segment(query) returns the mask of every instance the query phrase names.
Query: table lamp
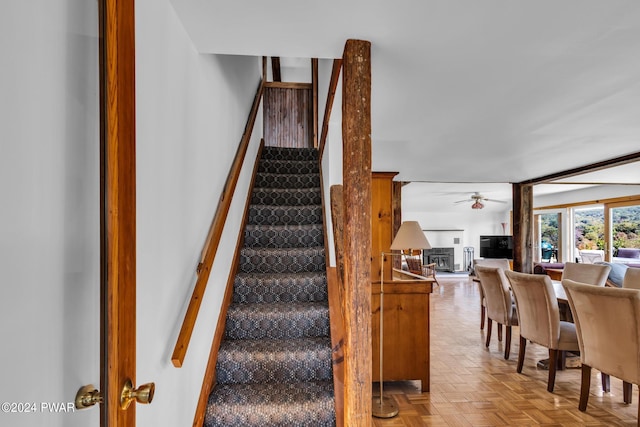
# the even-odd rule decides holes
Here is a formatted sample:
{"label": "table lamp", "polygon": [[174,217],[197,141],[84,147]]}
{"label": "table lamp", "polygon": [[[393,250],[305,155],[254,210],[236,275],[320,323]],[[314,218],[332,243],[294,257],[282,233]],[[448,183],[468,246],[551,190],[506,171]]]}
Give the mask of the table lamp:
{"label": "table lamp", "polygon": [[403,222],[394,239],[390,247],[391,250],[401,250],[400,254],[381,252],[380,304],[380,316],[379,325],[380,335],[379,339],[380,353],[379,357],[380,367],[379,379],[380,391],[380,397],[374,396],[372,404],[372,416],[379,418],[391,418],[397,415],[399,410],[393,399],[383,396],[383,335],[384,291],[383,285],[384,279],[384,255],[403,255],[403,251],[408,251],[410,255],[413,250],[431,249],[431,246],[417,221],[406,221]]}

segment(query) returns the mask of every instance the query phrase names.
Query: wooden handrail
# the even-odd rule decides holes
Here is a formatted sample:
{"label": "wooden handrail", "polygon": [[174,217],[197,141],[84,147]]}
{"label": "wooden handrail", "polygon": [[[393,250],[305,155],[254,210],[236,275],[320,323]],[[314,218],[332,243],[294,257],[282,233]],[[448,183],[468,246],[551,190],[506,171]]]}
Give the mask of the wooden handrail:
{"label": "wooden handrail", "polygon": [[[344,306],[342,278],[335,267],[330,267],[327,261],[327,279],[331,327],[332,355],[334,386],[334,398],[336,418],[336,427],[344,427],[344,339],[345,335],[344,330],[343,314]],[[328,91],[322,128],[323,132],[322,140],[318,140],[317,130],[317,114],[318,62],[316,58],[312,63],[312,78],[314,89],[314,144],[318,148],[319,156],[319,164],[321,180],[321,190],[323,201],[323,217],[326,225],[326,206],[330,204],[325,202],[324,180],[322,170],[322,159],[333,101],[337,84],[337,78],[342,60],[334,60],[334,65]],[[328,244],[325,244],[325,254],[328,261],[329,257]],[[327,228],[323,226],[324,232],[324,241],[327,242]],[[330,209],[333,217],[334,210]],[[334,241],[336,241],[334,230]],[[334,228],[336,223],[334,219]]]}
{"label": "wooden handrail", "polygon": [[202,427],[203,425],[209,396],[216,384],[216,366],[219,350],[226,328],[226,320],[228,309],[232,302],[233,297],[235,276],[240,262],[240,253],[244,243],[244,232],[248,219],[252,189],[253,189],[264,145],[264,139],[262,139],[255,161],[249,191],[246,196],[245,206],[242,221],[242,225],[239,230],[234,253],[234,257],[229,272],[223,300],[211,346],[208,360],[198,401],[194,418],[193,427]]}
{"label": "wooden handrail", "polygon": [[[329,122],[339,76],[342,65],[342,59],[334,59],[332,71],[329,84],[322,127],[322,134],[318,144],[320,176],[323,201],[323,218],[326,218],[326,213],[325,206],[331,205],[330,213],[332,216],[338,213],[338,208],[334,206],[334,190],[339,192],[338,199],[340,200],[339,213],[341,222],[342,220],[342,186],[337,190],[331,187],[330,202],[326,203],[324,199],[325,194],[324,187],[324,180],[322,170],[323,155],[329,126]],[[343,269],[341,256],[342,252],[336,246],[337,270],[337,289],[339,297],[335,300],[340,304],[340,313],[343,314]],[[342,241],[342,223],[339,224],[339,232],[336,231],[337,224],[333,218],[334,236],[334,242]],[[315,65],[316,70],[313,74],[313,79],[317,81],[317,59]],[[328,245],[325,245],[326,260],[329,259]],[[324,227],[324,241],[327,242],[327,238],[326,227]],[[344,315],[339,323],[342,325]],[[317,82],[314,82],[314,86],[317,86]]]}
{"label": "wooden handrail", "polygon": [[201,255],[201,259],[197,269],[197,279],[171,359],[174,367],[181,367],[183,363],[199,310],[219,243],[235,189],[248,147],[262,97],[264,86],[264,80],[260,80],[248,119],[233,162],[226,181]]}
{"label": "wooden handrail", "polygon": [[331,113],[341,69],[343,60],[341,59],[334,59],[333,63],[332,72],[330,80],[322,127],[320,140],[318,145],[319,153],[319,158],[322,159],[327,137],[328,130]]}

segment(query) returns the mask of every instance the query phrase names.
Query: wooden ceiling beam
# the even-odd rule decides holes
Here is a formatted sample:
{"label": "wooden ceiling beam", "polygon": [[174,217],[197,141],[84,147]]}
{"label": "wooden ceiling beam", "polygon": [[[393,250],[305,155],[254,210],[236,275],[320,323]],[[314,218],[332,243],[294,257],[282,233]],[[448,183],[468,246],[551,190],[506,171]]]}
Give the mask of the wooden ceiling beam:
{"label": "wooden ceiling beam", "polygon": [[587,173],[632,163],[640,160],[640,152],[634,153],[614,158],[567,170],[520,182],[520,184],[546,184],[551,183],[555,180],[567,178]]}

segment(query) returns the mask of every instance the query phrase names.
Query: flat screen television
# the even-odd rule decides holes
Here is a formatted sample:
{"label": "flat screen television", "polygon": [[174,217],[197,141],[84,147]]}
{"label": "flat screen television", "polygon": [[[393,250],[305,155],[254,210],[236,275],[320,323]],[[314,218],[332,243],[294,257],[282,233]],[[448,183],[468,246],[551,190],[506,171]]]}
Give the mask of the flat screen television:
{"label": "flat screen television", "polygon": [[513,240],[512,236],[500,235],[490,236],[492,235],[480,235],[480,258],[500,258],[513,259]]}

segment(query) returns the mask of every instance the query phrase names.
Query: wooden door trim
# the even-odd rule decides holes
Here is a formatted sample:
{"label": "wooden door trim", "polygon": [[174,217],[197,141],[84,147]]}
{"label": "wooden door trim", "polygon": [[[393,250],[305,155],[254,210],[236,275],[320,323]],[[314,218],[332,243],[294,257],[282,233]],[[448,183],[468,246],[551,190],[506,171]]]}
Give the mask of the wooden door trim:
{"label": "wooden door trim", "polygon": [[100,70],[101,230],[101,388],[104,399],[101,409],[101,427],[135,427],[135,405],[131,405],[128,410],[121,410],[118,403],[124,382],[128,377],[135,385],[136,355],[136,240],[135,105],[135,27],[134,0],[99,0]]}
{"label": "wooden door trim", "polygon": [[264,85],[267,88],[293,89],[312,90],[314,84],[310,83],[290,82],[265,82]]}

